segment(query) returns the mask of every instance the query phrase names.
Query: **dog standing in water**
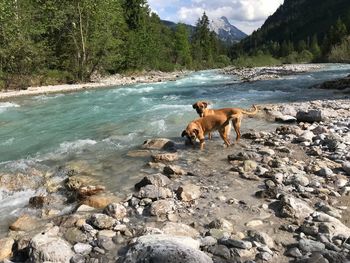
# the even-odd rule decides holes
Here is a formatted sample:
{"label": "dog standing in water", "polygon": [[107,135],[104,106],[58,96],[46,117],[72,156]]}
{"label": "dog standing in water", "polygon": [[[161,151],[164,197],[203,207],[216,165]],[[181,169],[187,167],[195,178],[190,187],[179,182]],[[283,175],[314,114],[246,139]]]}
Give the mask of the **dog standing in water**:
{"label": "dog standing in water", "polygon": [[[258,113],[258,109],[254,104],[253,106],[254,110],[252,111],[246,111],[240,108],[229,108],[215,109],[211,109],[207,108],[209,104],[208,102],[203,101],[199,101],[195,103],[191,106],[196,110],[200,117],[214,116],[218,116],[222,115],[226,117],[226,119],[228,118],[232,119],[232,123],[236,133],[236,141],[240,140],[241,134],[240,130],[241,124],[241,122],[244,115],[254,115]],[[208,132],[209,140],[212,137],[210,132]]]}

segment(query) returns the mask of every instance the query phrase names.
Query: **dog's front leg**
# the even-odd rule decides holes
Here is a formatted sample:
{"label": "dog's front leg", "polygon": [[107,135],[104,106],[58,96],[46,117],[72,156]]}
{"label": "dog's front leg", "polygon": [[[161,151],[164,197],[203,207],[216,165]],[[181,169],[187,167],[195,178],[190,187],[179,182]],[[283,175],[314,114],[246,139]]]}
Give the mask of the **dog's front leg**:
{"label": "dog's front leg", "polygon": [[204,139],[201,139],[200,142],[200,150],[203,150],[204,149],[204,145],[205,143]]}

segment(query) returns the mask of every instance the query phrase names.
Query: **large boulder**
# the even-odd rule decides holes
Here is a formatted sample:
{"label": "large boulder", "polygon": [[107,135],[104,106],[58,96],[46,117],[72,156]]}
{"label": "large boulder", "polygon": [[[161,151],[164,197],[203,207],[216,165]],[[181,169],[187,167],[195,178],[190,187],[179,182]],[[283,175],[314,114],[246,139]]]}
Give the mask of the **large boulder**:
{"label": "large boulder", "polygon": [[125,257],[124,263],[144,262],[151,263],[165,263],[163,262],[172,263],[213,263],[212,259],[203,252],[199,250],[200,242],[189,237],[176,237],[165,235],[145,235],[147,236],[142,236],[134,240]]}
{"label": "large boulder", "polygon": [[30,262],[54,262],[69,263],[71,258],[74,254],[72,250],[71,251],[71,246],[68,242],[57,236],[59,229],[57,226],[45,232],[40,233],[34,236],[30,242],[29,247],[29,254]]}
{"label": "large boulder", "polygon": [[297,121],[302,122],[309,122],[307,123],[319,122],[323,121],[325,118],[324,113],[320,110],[312,110],[308,111],[298,111],[296,115]]}

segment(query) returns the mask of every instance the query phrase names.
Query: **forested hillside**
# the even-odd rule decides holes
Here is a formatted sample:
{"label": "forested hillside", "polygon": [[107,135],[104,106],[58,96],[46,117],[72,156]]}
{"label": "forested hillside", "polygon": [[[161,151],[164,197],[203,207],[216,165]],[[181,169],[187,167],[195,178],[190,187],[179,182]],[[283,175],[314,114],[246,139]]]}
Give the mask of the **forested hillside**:
{"label": "forested hillside", "polygon": [[254,55],[263,53],[272,55],[277,58],[285,58],[284,62],[298,62],[294,60],[332,60],[332,53],[334,48],[337,48],[347,35],[350,27],[350,0],[285,0],[283,5],[271,16],[269,17],[261,28],[232,49],[232,56],[236,57],[241,54],[247,54]]}
{"label": "forested hillside", "polygon": [[38,85],[87,81],[94,72],[105,74],[141,70],[154,70],[171,71],[177,69],[196,69],[216,67],[226,65],[229,61],[226,55],[226,51],[214,34],[209,29],[209,20],[205,14],[199,19],[192,38],[190,39],[187,27],[181,24],[172,29],[164,25],[158,16],[150,11],[146,0],[34,0],[2,0],[0,4],[0,88],[25,88],[29,85]]}

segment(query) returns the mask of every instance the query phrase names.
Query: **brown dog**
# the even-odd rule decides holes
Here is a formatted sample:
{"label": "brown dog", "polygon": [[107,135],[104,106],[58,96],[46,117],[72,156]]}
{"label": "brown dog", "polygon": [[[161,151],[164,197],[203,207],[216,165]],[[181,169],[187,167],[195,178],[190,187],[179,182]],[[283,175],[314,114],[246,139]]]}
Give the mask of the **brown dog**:
{"label": "brown dog", "polygon": [[[208,102],[200,101],[199,101],[194,104],[193,103],[193,107],[199,115],[201,117],[203,117],[215,115],[223,115],[227,117],[231,117],[234,128],[237,135],[236,140],[237,141],[240,139],[241,135],[240,129],[241,125],[241,122],[244,114],[249,115],[253,115],[257,114],[258,110],[258,108],[254,105],[253,104],[254,110],[254,111],[249,112],[239,108],[231,108],[213,109],[209,109],[207,108],[209,104]],[[211,135],[209,132],[209,139],[211,139]]]}
{"label": "brown dog", "polygon": [[226,116],[222,114],[220,115],[212,115],[197,119],[189,123],[186,129],[182,133],[181,137],[187,136],[192,145],[197,138],[200,142],[200,149],[202,150],[204,147],[204,139],[206,134],[217,130],[227,146],[230,146],[230,143],[228,139],[228,134],[230,130],[230,124],[229,126],[230,120],[235,116]]}

